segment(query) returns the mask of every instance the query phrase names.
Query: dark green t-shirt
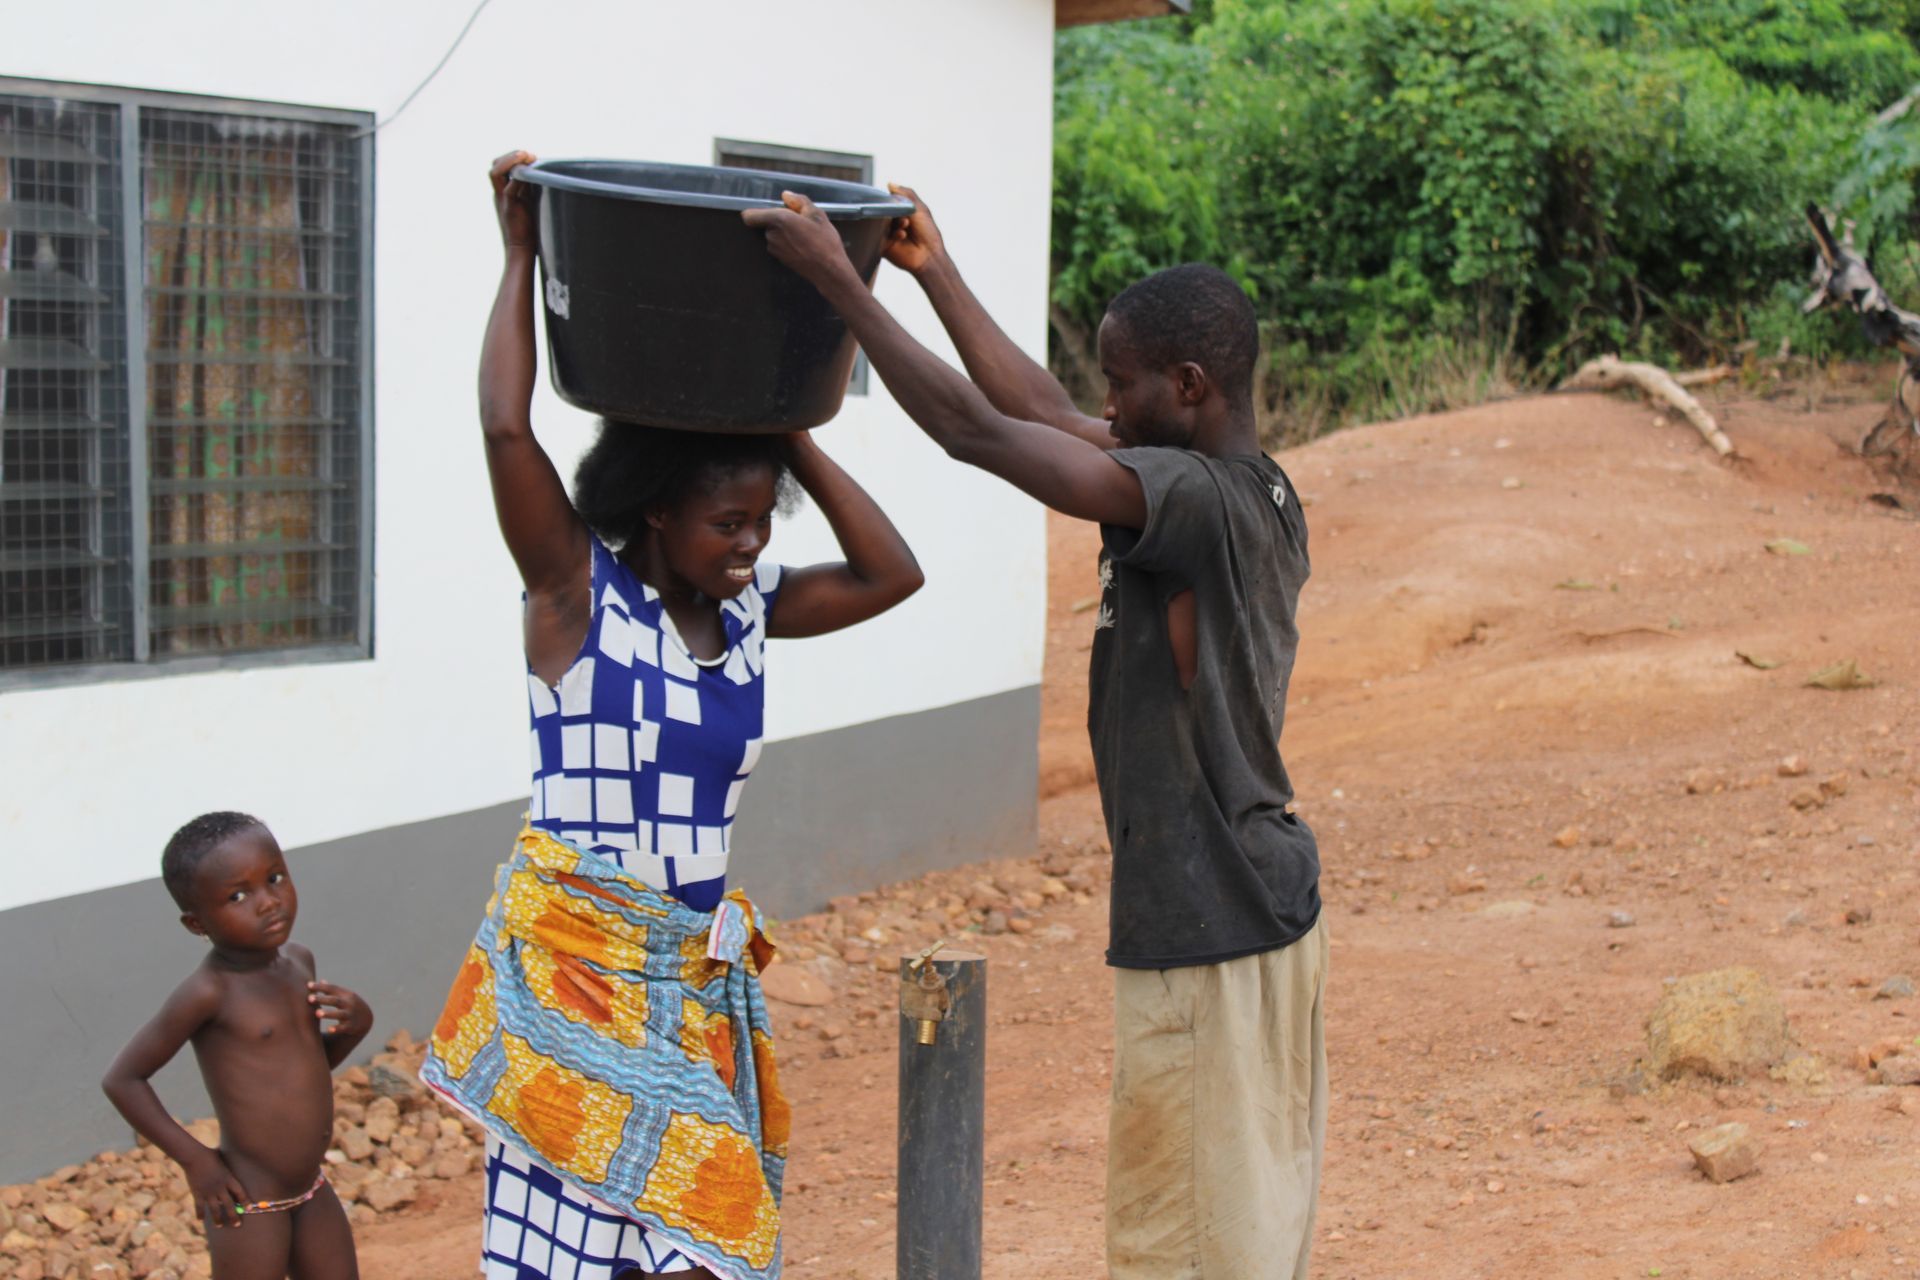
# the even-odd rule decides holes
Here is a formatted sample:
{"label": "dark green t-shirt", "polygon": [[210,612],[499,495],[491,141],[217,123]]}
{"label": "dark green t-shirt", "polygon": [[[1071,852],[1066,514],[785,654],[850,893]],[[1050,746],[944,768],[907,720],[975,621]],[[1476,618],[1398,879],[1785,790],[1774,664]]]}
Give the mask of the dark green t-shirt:
{"label": "dark green t-shirt", "polygon": [[[1317,846],[1309,827],[1285,811],[1294,795],[1278,746],[1298,636],[1294,611],[1309,570],[1306,525],[1292,487],[1278,465],[1263,456],[1211,457],[1178,448],[1117,449],[1111,456],[1139,475],[1148,515],[1142,531],[1103,525],[1102,592],[1090,669],[1089,726],[1097,778],[1114,857],[1108,963],[1124,968],[1166,968],[1217,962],[1286,946],[1308,932],[1320,913]],[[1168,637],[1167,602],[1187,588],[1195,593],[1196,678],[1182,690]]]}

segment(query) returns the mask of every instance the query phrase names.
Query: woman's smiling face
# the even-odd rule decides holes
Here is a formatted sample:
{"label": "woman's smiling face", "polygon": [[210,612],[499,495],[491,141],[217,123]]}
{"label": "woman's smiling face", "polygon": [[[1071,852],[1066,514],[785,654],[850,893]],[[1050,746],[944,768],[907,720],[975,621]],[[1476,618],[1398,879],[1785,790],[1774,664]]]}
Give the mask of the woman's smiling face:
{"label": "woman's smiling face", "polygon": [[754,581],[754,565],[770,540],[778,492],[772,468],[754,464],[726,474],[709,487],[697,487],[674,506],[647,516],[666,566],[680,585],[713,599],[731,599]]}

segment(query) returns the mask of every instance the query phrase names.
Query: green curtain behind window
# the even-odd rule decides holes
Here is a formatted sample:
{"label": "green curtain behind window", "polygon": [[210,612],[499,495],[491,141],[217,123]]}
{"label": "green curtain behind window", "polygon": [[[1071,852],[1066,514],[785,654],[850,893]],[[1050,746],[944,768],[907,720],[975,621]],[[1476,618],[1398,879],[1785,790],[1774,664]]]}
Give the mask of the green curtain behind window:
{"label": "green curtain behind window", "polygon": [[[315,599],[312,554],[278,552],[273,544],[309,542],[316,537],[317,492],[272,486],[272,479],[306,480],[316,476],[314,366],[300,360],[315,354],[307,301],[295,295],[309,291],[302,248],[296,147],[265,144],[259,138],[208,140],[200,127],[151,148],[145,169],[146,269],[150,323],[151,467],[156,480],[212,482],[188,492],[167,491],[152,502],[154,654],[305,644],[314,638],[314,620],[297,606]],[[168,552],[186,547],[196,554],[176,558]]]}

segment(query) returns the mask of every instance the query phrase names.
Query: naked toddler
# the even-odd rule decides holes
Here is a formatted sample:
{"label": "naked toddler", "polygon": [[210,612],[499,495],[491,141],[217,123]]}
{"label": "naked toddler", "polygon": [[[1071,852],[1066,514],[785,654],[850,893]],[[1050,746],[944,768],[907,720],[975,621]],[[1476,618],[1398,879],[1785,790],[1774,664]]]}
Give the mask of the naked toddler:
{"label": "naked toddler", "polygon": [[[218,811],[191,820],[170,839],[162,858],[163,880],[182,912],[182,925],[212,944],[207,956],[114,1060],[102,1088],[130,1125],[178,1163],[186,1175],[207,1236],[215,1280],[358,1280],[353,1241],[344,1209],[323,1175],[322,1159],[333,1138],[332,1072],[370,1031],[374,1017],[364,999],[340,986],[316,980],[313,954],[289,940],[298,902],[282,852],[266,826],[248,815]],[[221,1125],[218,1150],[203,1145],[169,1115],[148,1081],[189,1042]]]}

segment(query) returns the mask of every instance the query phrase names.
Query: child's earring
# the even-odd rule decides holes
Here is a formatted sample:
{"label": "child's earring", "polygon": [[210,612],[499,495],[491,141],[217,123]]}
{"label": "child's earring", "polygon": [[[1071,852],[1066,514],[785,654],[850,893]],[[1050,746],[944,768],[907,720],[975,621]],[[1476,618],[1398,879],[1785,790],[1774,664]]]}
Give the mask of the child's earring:
{"label": "child's earring", "polygon": [[206,936],[206,931],[204,926],[193,913],[181,913],[180,922],[187,931],[197,936]]}

